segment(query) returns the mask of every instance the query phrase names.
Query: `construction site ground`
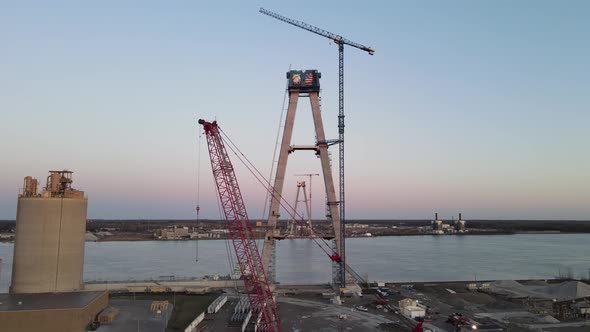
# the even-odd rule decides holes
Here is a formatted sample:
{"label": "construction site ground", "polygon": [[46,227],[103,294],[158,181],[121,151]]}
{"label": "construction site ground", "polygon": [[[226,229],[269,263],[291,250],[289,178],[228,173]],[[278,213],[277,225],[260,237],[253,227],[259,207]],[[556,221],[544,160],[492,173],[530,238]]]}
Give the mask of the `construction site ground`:
{"label": "construction site ground", "polygon": [[[135,331],[139,325],[139,331],[168,332],[184,331],[186,327],[194,320],[197,315],[206,310],[208,305],[220,294],[198,295],[192,295],[168,293],[141,294],[111,294],[109,305],[118,309],[120,313],[111,324],[106,324],[101,326],[97,331]],[[150,304],[154,301],[166,301],[170,304],[166,313],[159,315],[150,310]]]}
{"label": "construction site ground", "polygon": [[148,300],[134,300],[116,299],[110,301],[110,305],[118,309],[120,313],[113,322],[101,325],[97,331],[112,332],[143,331],[150,332],[164,332],[174,309],[171,304],[166,311],[158,315],[150,311],[150,305],[152,301]]}
{"label": "construction site ground", "polygon": [[[446,321],[450,314],[459,313],[478,322],[487,322],[496,324],[505,331],[520,332],[532,331],[539,332],[575,332],[590,331],[590,320],[579,320],[560,321],[551,316],[550,303],[525,300],[511,300],[506,297],[467,289],[468,282],[434,282],[432,283],[413,283],[411,288],[408,284],[388,284],[384,287],[389,288],[388,304],[378,308],[375,302],[377,298],[376,289],[363,290],[363,297],[356,294],[352,297],[342,298],[343,304],[333,304],[330,300],[323,298],[322,293],[334,292],[329,285],[308,285],[278,286],[275,293],[278,303],[278,312],[284,331],[411,331],[417,322],[402,315],[398,307],[398,301],[408,298],[414,299],[428,308],[427,318],[423,327],[438,332],[456,332],[455,327]],[[176,295],[176,305],[168,325],[168,331],[183,330],[184,325],[205,310],[207,306],[220,293],[208,295],[196,296]],[[217,314],[206,315],[205,320],[198,326],[197,331],[240,331],[241,324],[237,322],[228,322],[239,299],[234,289],[225,289],[228,301]],[[165,298],[174,304],[174,298],[171,294],[155,296],[151,294],[137,299],[161,300]],[[246,331],[253,331],[253,324],[250,324]],[[357,306],[364,306],[368,311],[359,310]]]}
{"label": "construction site ground", "polygon": [[[531,331],[542,332],[590,331],[590,321],[578,320],[561,322],[550,315],[549,306],[533,301],[511,300],[505,297],[478,291],[471,291],[467,289],[468,282],[441,282],[439,283],[412,283],[413,287],[402,287],[402,284],[386,284],[390,291],[388,306],[378,310],[374,302],[377,298],[374,290],[366,290],[361,297],[341,298],[345,302],[340,305],[330,303],[321,297],[321,293],[332,290],[327,286],[287,287],[280,287],[278,291],[279,314],[285,331],[411,331],[416,322],[401,315],[397,306],[399,300],[407,298],[415,299],[430,309],[423,327],[440,332],[455,332],[455,327],[447,321],[449,314],[460,313],[476,321],[493,323],[505,331],[522,332]],[[355,308],[361,304],[369,311],[361,311]],[[339,319],[340,314],[346,314],[346,319]]]}

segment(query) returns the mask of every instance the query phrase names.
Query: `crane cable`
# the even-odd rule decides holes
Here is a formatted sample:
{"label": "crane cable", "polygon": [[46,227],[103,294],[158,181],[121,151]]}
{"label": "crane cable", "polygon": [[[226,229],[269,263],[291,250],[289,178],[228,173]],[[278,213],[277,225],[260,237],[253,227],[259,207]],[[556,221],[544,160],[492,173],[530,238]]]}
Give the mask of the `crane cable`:
{"label": "crane cable", "polygon": [[[226,138],[222,140],[228,142],[227,147],[231,150],[250,172],[261,185],[268,191],[275,193],[272,186],[264,177],[261,173],[228,136],[220,127],[219,129],[220,133]],[[338,255],[327,242],[324,238],[323,234],[314,230],[313,232],[321,236],[311,237],[311,238],[320,248],[325,253],[333,260]],[[279,203],[287,212],[291,217],[301,225],[305,225],[305,221],[303,220],[303,216],[294,210],[293,206],[280,195],[279,198]],[[325,247],[317,240],[318,237],[324,243]]]}
{"label": "crane cable", "polygon": [[199,247],[198,249],[199,243],[199,231],[200,223],[199,219],[200,205],[200,184],[201,162],[201,153],[202,137],[202,133],[199,129],[198,141],[197,174],[197,197],[196,214],[197,220],[196,218],[197,229],[196,227],[197,232],[195,244],[195,263],[198,263]]}
{"label": "crane cable", "polygon": [[[280,116],[277,131],[275,142],[275,145],[273,153],[273,158],[269,175],[267,182],[271,183],[270,182],[272,178],[274,172],[274,168],[277,155],[278,145],[279,147],[279,141],[281,130],[281,124],[283,119],[283,115],[285,110],[285,105],[287,100],[288,90],[288,81],[283,98]],[[262,212],[262,219],[265,219],[266,216],[267,204],[270,203],[270,192],[267,190],[264,202],[264,206]],[[291,70],[291,63],[289,66],[289,73]]]}

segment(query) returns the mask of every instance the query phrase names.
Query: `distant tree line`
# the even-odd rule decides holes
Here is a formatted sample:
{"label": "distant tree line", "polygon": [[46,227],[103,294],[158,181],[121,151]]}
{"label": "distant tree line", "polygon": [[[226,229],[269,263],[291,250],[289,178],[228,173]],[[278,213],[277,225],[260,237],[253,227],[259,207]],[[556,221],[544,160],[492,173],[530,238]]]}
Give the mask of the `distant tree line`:
{"label": "distant tree line", "polygon": [[16,224],[15,220],[0,220],[0,233],[7,233],[14,229]]}
{"label": "distant tree line", "polygon": [[[506,231],[555,231],[577,233],[590,233],[590,221],[568,220],[467,220],[467,227],[478,229],[496,229]],[[176,220],[172,219],[168,220],[144,220],[140,219],[122,220],[90,219],[87,223],[87,230],[95,232],[105,228],[115,228],[123,232],[151,232],[161,228],[172,227],[173,225],[190,227],[197,226],[197,220]],[[347,223],[357,223],[384,226],[429,226],[432,222],[429,220],[358,220],[348,220]],[[15,228],[15,220],[0,220],[0,232],[4,233],[9,232]],[[206,224],[223,224],[225,220],[204,219],[200,221],[201,225]],[[326,222],[325,220],[313,220],[315,224]],[[286,223],[286,220],[280,220],[280,224]]]}

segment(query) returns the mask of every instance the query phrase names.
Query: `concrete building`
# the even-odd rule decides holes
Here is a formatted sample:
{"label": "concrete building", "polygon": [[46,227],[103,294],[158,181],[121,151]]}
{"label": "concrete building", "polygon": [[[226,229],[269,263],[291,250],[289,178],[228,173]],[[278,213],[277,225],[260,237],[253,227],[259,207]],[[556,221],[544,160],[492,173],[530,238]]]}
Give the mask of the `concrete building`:
{"label": "concrete building", "polygon": [[424,317],[426,313],[425,309],[417,306],[409,306],[404,308],[403,307],[402,314],[405,316],[409,318],[414,319],[418,317]]}
{"label": "concrete building", "polygon": [[15,331],[24,332],[51,331],[55,332],[59,331],[78,332],[86,331],[88,324],[94,321],[96,316],[108,303],[108,293],[104,291],[83,291],[77,292],[30,294],[0,294],[0,331]]}
{"label": "concrete building", "polygon": [[84,291],[82,275],[83,271],[87,200],[82,192],[72,188],[72,171],[50,171],[45,189],[37,194],[37,180],[29,176],[25,178],[22,193],[18,196],[16,233],[10,294],[0,294],[0,330],[25,332],[42,331],[60,331],[83,332],[88,326],[108,304],[108,291]]}
{"label": "concrete building", "polygon": [[71,187],[72,181],[72,171],[50,171],[45,189],[38,195],[37,190],[37,180],[26,176],[22,194],[18,196],[16,231],[12,276],[12,282],[10,288],[10,293],[39,293],[72,291],[83,289],[82,275],[83,271],[87,202],[83,191],[76,190]]}
{"label": "concrete building", "polygon": [[426,310],[422,307],[418,305],[418,301],[411,299],[407,298],[402,300],[398,301],[399,309],[400,307],[400,312],[405,316],[412,319],[419,317],[424,317],[426,314]]}

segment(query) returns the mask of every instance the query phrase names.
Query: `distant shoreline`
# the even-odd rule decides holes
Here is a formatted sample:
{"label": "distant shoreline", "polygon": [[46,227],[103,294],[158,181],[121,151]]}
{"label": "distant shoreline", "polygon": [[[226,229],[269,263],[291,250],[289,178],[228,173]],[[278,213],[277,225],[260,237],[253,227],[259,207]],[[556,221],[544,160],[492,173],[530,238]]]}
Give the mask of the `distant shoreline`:
{"label": "distant shoreline", "polygon": [[[466,233],[455,229],[453,220],[444,221],[444,225],[452,226],[442,234],[433,234],[431,220],[372,220],[350,219],[347,222],[347,238],[366,238],[386,236],[422,236],[427,235],[440,237],[452,235],[466,236],[487,235],[538,234],[590,234],[590,221],[582,221],[566,220],[562,221],[550,220],[467,220],[465,224]],[[227,235],[224,231],[226,225],[224,220],[140,220],[96,220],[89,219],[86,224],[87,232],[86,240],[90,242],[137,241],[192,241],[198,232],[200,240],[224,239]],[[0,242],[13,242],[16,225],[15,220],[0,220]],[[314,220],[313,225],[318,235],[333,234],[332,225],[325,220]],[[266,223],[260,220],[252,219],[252,227],[256,238],[262,239],[267,230]],[[288,222],[284,220],[278,220],[277,227],[284,237]],[[169,235],[174,228],[183,230],[174,238]],[[162,236],[162,230],[167,230],[166,236]],[[189,238],[192,233],[193,239]]]}
{"label": "distant shoreline", "polygon": [[[358,238],[367,239],[369,240],[374,238],[385,237],[423,236],[443,237],[454,236],[465,236],[506,235],[520,235],[524,234],[531,235],[548,235],[571,234],[590,234],[590,232],[572,232],[550,231],[528,231],[506,232],[500,232],[493,231],[489,232],[474,232],[464,233],[442,234],[415,233],[395,234],[386,234],[371,236],[347,236],[347,239]],[[181,241],[204,241],[227,240],[224,238],[206,238],[192,239],[188,238],[174,239],[160,239],[136,236],[111,236],[107,237],[101,237],[94,241],[87,240],[86,242],[133,242],[156,241],[160,242]],[[14,239],[0,239],[0,243],[14,243]],[[295,237],[278,240],[279,241],[294,239],[306,239],[306,237]]]}

